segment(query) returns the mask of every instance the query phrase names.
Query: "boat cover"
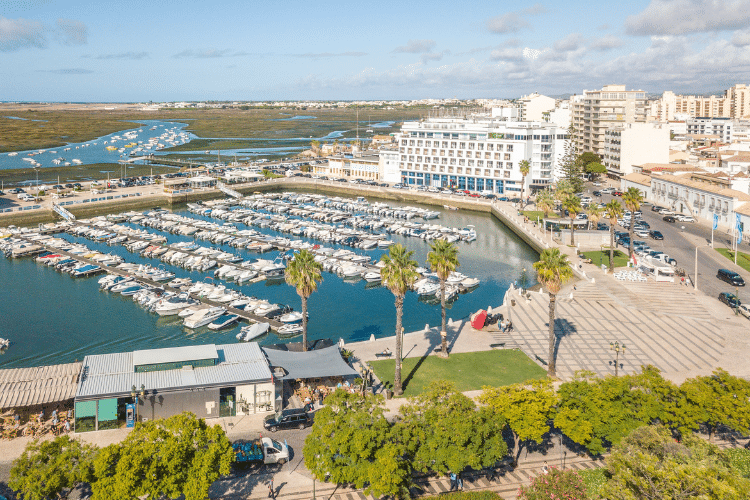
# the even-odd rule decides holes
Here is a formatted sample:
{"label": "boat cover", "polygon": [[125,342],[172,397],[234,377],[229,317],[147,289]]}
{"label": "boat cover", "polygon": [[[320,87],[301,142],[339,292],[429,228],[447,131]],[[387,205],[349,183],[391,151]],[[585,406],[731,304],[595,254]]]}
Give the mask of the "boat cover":
{"label": "boat cover", "polygon": [[471,322],[472,326],[475,330],[480,330],[484,327],[487,314],[486,310],[480,310],[475,316]]}
{"label": "boat cover", "polygon": [[266,355],[271,368],[282,367],[286,373],[281,379],[288,380],[319,378],[341,376],[358,376],[357,372],[346,363],[341,356],[338,344],[327,348],[302,352],[283,351],[274,349],[261,348]]}

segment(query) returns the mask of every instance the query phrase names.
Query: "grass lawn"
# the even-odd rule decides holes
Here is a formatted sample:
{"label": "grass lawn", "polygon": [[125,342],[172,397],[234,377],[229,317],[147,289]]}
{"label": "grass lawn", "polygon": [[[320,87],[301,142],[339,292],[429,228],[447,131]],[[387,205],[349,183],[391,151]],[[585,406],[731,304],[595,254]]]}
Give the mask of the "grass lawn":
{"label": "grass lawn", "polygon": [[[737,264],[747,271],[750,271],[750,254],[740,252],[737,256]],[[734,252],[729,249],[723,248],[716,248],[718,252],[734,262]]]}
{"label": "grass lawn", "polygon": [[[453,354],[447,359],[436,356],[428,356],[424,358],[406,358],[402,364],[402,378],[405,397],[418,395],[434,380],[447,380],[454,383],[459,391],[477,390],[485,386],[500,386],[523,382],[530,379],[540,379],[546,377],[546,372],[522,352],[514,350],[492,350],[470,353],[461,353]],[[395,359],[371,361],[370,364],[378,378],[392,388],[395,366]]]}
{"label": "grass lawn", "polygon": [[[586,259],[590,259],[593,264],[598,265],[601,259],[602,264],[609,266],[609,250],[597,251],[582,252],[582,253]],[[614,250],[614,267],[627,267],[628,255],[618,250]]]}
{"label": "grass lawn", "polygon": [[[544,219],[544,212],[542,211],[526,210],[528,211],[522,211],[523,215],[525,215],[531,221],[536,221],[538,216],[540,221]],[[550,212],[547,217],[549,219],[554,219],[559,218],[559,215],[553,212]]]}

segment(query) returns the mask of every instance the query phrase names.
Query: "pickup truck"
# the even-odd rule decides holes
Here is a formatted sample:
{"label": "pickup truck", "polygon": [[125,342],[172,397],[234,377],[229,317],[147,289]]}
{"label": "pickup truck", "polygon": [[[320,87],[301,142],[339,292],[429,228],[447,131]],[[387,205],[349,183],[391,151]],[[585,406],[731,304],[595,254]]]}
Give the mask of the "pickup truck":
{"label": "pickup truck", "polygon": [[236,462],[240,464],[246,463],[283,464],[289,461],[289,453],[288,446],[268,437],[264,437],[259,439],[235,441],[232,445],[236,455]]}

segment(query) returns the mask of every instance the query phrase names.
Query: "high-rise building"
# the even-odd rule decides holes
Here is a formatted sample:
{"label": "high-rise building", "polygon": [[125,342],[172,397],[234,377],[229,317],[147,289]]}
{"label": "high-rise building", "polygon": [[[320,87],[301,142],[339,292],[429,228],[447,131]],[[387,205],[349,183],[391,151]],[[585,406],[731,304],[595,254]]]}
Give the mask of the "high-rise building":
{"label": "high-rise building", "polygon": [[665,91],[660,98],[650,102],[649,118],[658,121],[671,121],[677,119],[695,118],[699,117],[712,118],[731,118],[737,120],[750,117],[750,87],[745,84],[737,84],[726,90],[722,96],[709,96],[677,95],[670,91]]}
{"label": "high-rise building", "polygon": [[731,118],[736,119],[746,119],[750,118],[750,86],[743,84],[736,84],[725,92],[726,97],[730,100],[731,114]]}
{"label": "high-rise building", "polygon": [[592,91],[584,90],[582,95],[571,98],[572,112],[572,118],[571,122],[578,153],[593,152],[602,157],[605,152],[605,132],[612,127],[620,124],[646,121],[646,92],[641,90],[632,90],[628,91],[624,85],[608,85],[599,90]]}
{"label": "high-rise building", "polygon": [[488,116],[472,116],[463,118],[432,118],[403,124],[399,143],[401,182],[413,186],[450,187],[472,191],[491,191],[498,194],[519,195],[523,179],[518,164],[523,160],[529,161],[531,169],[526,179],[526,194],[530,189],[541,189],[553,183],[555,170],[564,153],[564,146],[568,137],[567,130],[552,124],[537,122],[517,122],[494,119]]}
{"label": "high-rise building", "polygon": [[555,108],[556,99],[542,95],[541,95],[536,92],[520,98],[516,102],[516,106],[519,111],[519,117],[520,121],[543,121],[545,112],[549,112]]}
{"label": "high-rise building", "polygon": [[605,153],[602,157],[602,164],[607,168],[608,174],[621,177],[635,172],[633,166],[647,163],[669,163],[669,153],[670,131],[668,124],[641,123],[628,123],[613,126],[605,132]]}

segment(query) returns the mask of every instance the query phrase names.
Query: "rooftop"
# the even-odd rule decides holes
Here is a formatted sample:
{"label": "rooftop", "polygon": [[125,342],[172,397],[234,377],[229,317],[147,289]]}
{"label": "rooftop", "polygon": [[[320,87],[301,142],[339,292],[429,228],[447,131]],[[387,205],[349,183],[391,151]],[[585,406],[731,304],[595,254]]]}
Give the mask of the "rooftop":
{"label": "rooftop", "polygon": [[189,346],[191,351],[184,348],[166,349],[158,349],[150,353],[146,351],[138,351],[137,359],[167,363],[166,358],[159,358],[159,353],[163,353],[175,360],[200,350],[210,355],[215,352],[217,364],[210,366],[199,366],[180,369],[169,369],[161,371],[135,372],[134,367],[136,353],[132,352],[85,356],[83,363],[83,368],[79,385],[75,395],[77,399],[91,399],[103,396],[115,397],[129,395],[133,386],[139,387],[143,384],[147,391],[165,391],[198,387],[204,388],[208,387],[270,380],[272,376],[266,360],[257,343],[244,343],[240,344]]}
{"label": "rooftop", "polygon": [[651,176],[639,173],[631,173],[626,175],[622,179],[639,184],[646,186],[651,186]]}
{"label": "rooftop", "polygon": [[31,406],[74,399],[79,376],[83,363],[77,362],[65,364],[27,368],[5,369],[0,371],[0,408],[9,408]]}
{"label": "rooftop", "polygon": [[660,180],[704,191],[709,192],[729,198],[733,198],[739,201],[750,201],[750,194],[745,193],[737,190],[724,188],[704,182],[697,181],[692,179],[692,174],[684,174],[680,175],[666,175],[661,177]]}
{"label": "rooftop", "polygon": [[203,345],[163,348],[162,349],[140,350],[132,352],[133,365],[137,366],[167,363],[175,363],[199,360],[216,359],[219,357],[214,343],[208,345]]}

